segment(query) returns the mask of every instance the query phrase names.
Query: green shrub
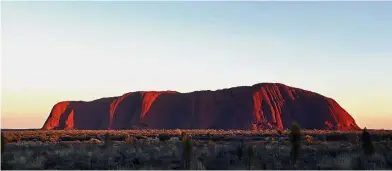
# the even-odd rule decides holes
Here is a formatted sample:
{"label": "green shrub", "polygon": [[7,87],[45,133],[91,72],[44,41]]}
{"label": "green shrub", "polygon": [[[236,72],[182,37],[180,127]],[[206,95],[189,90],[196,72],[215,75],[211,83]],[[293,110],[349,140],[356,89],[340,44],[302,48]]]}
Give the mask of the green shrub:
{"label": "green shrub", "polygon": [[297,161],[299,156],[301,143],[301,130],[299,126],[296,122],[293,122],[291,126],[290,133],[290,141],[292,145],[291,152],[291,158],[294,163]]}
{"label": "green shrub", "polygon": [[363,130],[362,135],[362,147],[364,151],[364,154],[367,155],[373,155],[374,153],[374,148],[373,144],[371,140],[370,133],[368,132],[366,126]]}

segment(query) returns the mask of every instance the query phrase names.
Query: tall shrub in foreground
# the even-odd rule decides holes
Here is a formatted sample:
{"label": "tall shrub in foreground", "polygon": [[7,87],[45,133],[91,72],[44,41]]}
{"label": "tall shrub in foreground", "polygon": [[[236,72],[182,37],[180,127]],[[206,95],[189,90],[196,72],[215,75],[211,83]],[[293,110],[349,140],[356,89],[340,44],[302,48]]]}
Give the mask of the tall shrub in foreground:
{"label": "tall shrub in foreground", "polygon": [[2,156],[5,150],[5,144],[6,142],[3,132],[1,132],[1,154]]}
{"label": "tall shrub in foreground", "polygon": [[237,155],[240,161],[242,160],[243,152],[244,145],[244,141],[242,140],[241,139],[239,146],[238,144],[236,151],[237,149]]}
{"label": "tall shrub in foreground", "polygon": [[374,147],[372,142],[371,139],[369,131],[368,133],[366,126],[363,130],[362,135],[362,147],[364,151],[364,154],[368,156],[371,155],[373,155],[375,151],[374,152]]}
{"label": "tall shrub in foreground", "polygon": [[252,158],[254,155],[253,146],[250,144],[247,148],[248,162],[248,169],[251,170],[252,168]]}
{"label": "tall shrub in foreground", "polygon": [[183,152],[183,158],[184,168],[186,169],[190,169],[192,153],[192,142],[190,137],[191,136],[187,135],[184,131],[182,135]]}
{"label": "tall shrub in foreground", "polygon": [[111,136],[109,132],[107,132],[104,137],[105,139],[105,148],[108,148],[112,146]]}
{"label": "tall shrub in foreground", "polygon": [[301,131],[299,126],[298,123],[294,122],[293,122],[290,129],[290,141],[292,146],[291,151],[291,158],[293,163],[297,163],[296,162],[298,159],[300,153],[301,139]]}

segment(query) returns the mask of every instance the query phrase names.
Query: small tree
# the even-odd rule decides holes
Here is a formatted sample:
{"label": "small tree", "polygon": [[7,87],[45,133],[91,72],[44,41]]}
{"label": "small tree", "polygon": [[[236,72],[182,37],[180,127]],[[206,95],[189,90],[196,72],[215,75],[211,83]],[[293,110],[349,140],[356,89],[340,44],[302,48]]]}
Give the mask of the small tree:
{"label": "small tree", "polygon": [[241,159],[242,161],[243,151],[244,145],[244,141],[242,140],[241,139],[240,143],[237,148],[237,155],[240,161]]}
{"label": "small tree", "polygon": [[5,138],[3,132],[1,132],[1,154],[2,156],[5,150],[6,139]]}
{"label": "small tree", "polygon": [[192,142],[190,137],[185,132],[184,131],[182,135],[183,152],[183,156],[184,168],[186,169],[190,169],[192,153]]}
{"label": "small tree", "polygon": [[248,162],[248,169],[251,170],[252,162],[252,158],[254,155],[253,146],[251,145],[250,144],[247,148]]}
{"label": "small tree", "polygon": [[301,143],[301,131],[299,126],[298,123],[294,122],[293,122],[291,126],[290,133],[290,141],[292,145],[291,152],[291,156],[293,163],[297,163],[296,162],[299,156]]}
{"label": "small tree", "polygon": [[110,138],[110,134],[107,132],[105,135],[105,148],[107,148],[111,147],[112,143]]}
{"label": "small tree", "polygon": [[368,132],[366,126],[363,130],[362,135],[362,147],[364,151],[364,154],[370,156],[368,155],[373,155],[375,151],[374,152],[374,147],[372,143],[371,136],[370,138],[370,133]]}

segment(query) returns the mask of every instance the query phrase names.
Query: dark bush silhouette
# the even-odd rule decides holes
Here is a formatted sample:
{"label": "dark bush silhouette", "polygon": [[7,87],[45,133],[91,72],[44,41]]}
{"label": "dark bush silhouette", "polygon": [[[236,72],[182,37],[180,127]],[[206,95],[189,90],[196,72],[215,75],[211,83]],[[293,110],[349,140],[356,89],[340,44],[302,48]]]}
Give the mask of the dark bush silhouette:
{"label": "dark bush silhouette", "polygon": [[6,142],[3,132],[1,132],[1,154],[2,156],[5,150],[5,144]]}
{"label": "dark bush silhouette", "polygon": [[240,161],[241,159],[242,161],[243,151],[244,145],[243,140],[241,140],[239,146],[237,148],[237,155]]}
{"label": "dark bush silhouette", "polygon": [[277,130],[278,135],[281,136],[282,136],[283,132],[281,130]]}
{"label": "dark bush silhouette", "polygon": [[106,133],[105,136],[105,148],[108,148],[112,146],[111,135],[108,133]]}
{"label": "dark bush silhouette", "polygon": [[291,152],[291,158],[293,163],[297,163],[296,162],[299,156],[300,151],[301,135],[301,131],[299,126],[298,123],[294,122],[293,121],[290,131],[290,141],[292,145]]}
{"label": "dark bush silhouette", "polygon": [[162,141],[166,141],[170,139],[172,137],[169,135],[165,134],[161,134],[159,135],[158,136],[159,140]]}
{"label": "dark bush silhouette", "polygon": [[182,134],[183,153],[183,158],[184,168],[186,169],[190,169],[191,160],[192,154],[192,142],[190,136],[188,135],[184,132]]}
{"label": "dark bush silhouette", "polygon": [[252,158],[254,154],[253,147],[252,145],[249,145],[247,149],[248,161],[248,169],[251,170],[252,162]]}
{"label": "dark bush silhouette", "polygon": [[368,155],[373,155],[375,151],[374,152],[374,148],[371,138],[369,131],[368,133],[366,126],[363,130],[362,135],[362,147],[364,151],[364,154],[370,156]]}

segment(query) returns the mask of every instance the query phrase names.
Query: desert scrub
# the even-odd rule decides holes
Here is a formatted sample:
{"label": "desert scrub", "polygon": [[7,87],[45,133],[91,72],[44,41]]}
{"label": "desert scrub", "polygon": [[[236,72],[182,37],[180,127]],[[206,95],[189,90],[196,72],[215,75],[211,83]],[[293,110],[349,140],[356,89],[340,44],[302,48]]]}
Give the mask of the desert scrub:
{"label": "desert scrub", "polygon": [[296,162],[298,159],[300,151],[301,141],[301,131],[299,126],[298,123],[294,122],[293,122],[291,126],[290,133],[290,137],[291,147],[291,153],[290,155],[293,163],[297,163]]}
{"label": "desert scrub", "polygon": [[159,134],[158,137],[160,141],[166,141],[170,139],[172,137],[170,135],[164,134]]}
{"label": "desert scrub", "polygon": [[55,143],[59,142],[60,139],[59,135],[51,135],[49,139],[49,140],[51,143]]}
{"label": "desert scrub", "polygon": [[369,131],[368,133],[366,126],[363,130],[362,135],[362,147],[365,155],[369,156],[374,154],[375,151],[374,148],[370,135]]}
{"label": "desert scrub", "polygon": [[210,133],[208,132],[206,135],[207,138],[210,139],[212,138],[210,137],[212,137]]}
{"label": "desert scrub", "polygon": [[20,134],[16,134],[15,136],[15,140],[17,143],[22,141],[23,136],[19,133]]}
{"label": "desert scrub", "polygon": [[101,141],[100,140],[95,138],[91,138],[89,141],[89,143],[94,144],[101,144]]}
{"label": "desert scrub", "polygon": [[359,136],[355,133],[349,133],[345,135],[348,141],[353,144],[359,144]]}
{"label": "desert scrub", "polygon": [[198,147],[202,144],[198,141],[193,141],[193,145],[197,147]]}
{"label": "desert scrub", "polygon": [[214,147],[216,144],[216,142],[212,140],[209,140],[208,143],[208,145]]}
{"label": "desert scrub", "polygon": [[190,136],[185,133],[184,133],[182,137],[183,151],[183,158],[184,168],[186,169],[190,169],[191,164],[192,152],[192,142]]}
{"label": "desert scrub", "polygon": [[180,139],[178,137],[172,137],[167,141],[173,144],[177,144],[175,143],[180,142]]}
{"label": "desert scrub", "polygon": [[283,133],[282,130],[278,129],[277,132],[278,135],[281,136],[282,136]]}
{"label": "desert scrub", "polygon": [[306,135],[304,138],[304,140],[307,145],[311,145],[313,142],[313,137],[309,135]]}
{"label": "desert scrub", "polygon": [[171,132],[175,135],[182,135],[183,131],[180,130],[180,129],[176,129]]}
{"label": "desert scrub", "polygon": [[134,140],[133,137],[127,134],[125,136],[125,143],[130,145],[133,144],[134,144]]}
{"label": "desert scrub", "polygon": [[39,133],[39,137],[42,142],[46,142],[47,140],[48,139],[46,134],[45,133],[41,133],[40,135]]}

